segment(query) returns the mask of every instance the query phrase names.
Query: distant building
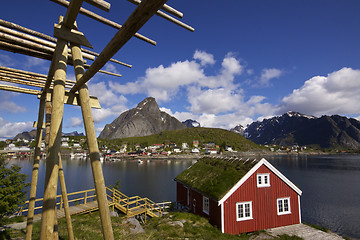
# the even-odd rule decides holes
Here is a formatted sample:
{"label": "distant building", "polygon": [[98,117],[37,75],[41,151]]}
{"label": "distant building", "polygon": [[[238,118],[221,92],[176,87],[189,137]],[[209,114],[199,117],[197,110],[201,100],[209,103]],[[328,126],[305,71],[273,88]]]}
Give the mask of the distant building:
{"label": "distant building", "polygon": [[195,148],[194,147],[191,151],[191,153],[195,153],[196,154],[200,153],[199,149]]}
{"label": "distant building", "polygon": [[186,143],[182,143],[182,149],[184,150],[188,149],[188,144]]}
{"label": "distant building", "polygon": [[180,147],[173,147],[173,152],[177,153],[181,153],[181,151]]}
{"label": "distant building", "polygon": [[193,145],[196,149],[199,145],[199,141],[197,140],[193,140]]}
{"label": "distant building", "polygon": [[[177,185],[177,202],[189,207],[191,212],[202,216],[208,219],[210,223],[218,227],[223,233],[234,234],[238,234],[289,225],[301,223],[300,197],[303,192],[265,159],[258,160],[237,160],[227,161],[226,159],[205,157],[200,160],[175,178]],[[235,170],[240,174],[233,174]]]}
{"label": "distant building", "polygon": [[205,152],[205,154],[217,154],[217,150],[215,149],[206,149]]}
{"label": "distant building", "polygon": [[233,152],[233,151],[232,147],[228,146],[225,148],[226,151]]}

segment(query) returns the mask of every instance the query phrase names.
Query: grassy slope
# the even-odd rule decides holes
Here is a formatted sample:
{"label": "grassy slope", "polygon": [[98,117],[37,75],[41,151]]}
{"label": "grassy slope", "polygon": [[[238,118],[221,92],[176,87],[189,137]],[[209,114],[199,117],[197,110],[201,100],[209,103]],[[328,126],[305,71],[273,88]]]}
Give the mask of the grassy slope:
{"label": "grassy slope", "polygon": [[233,147],[234,150],[241,151],[247,151],[253,149],[258,149],[261,147],[248,140],[241,135],[227,130],[222,129],[210,128],[187,128],[187,129],[167,131],[157,134],[148,136],[140,137],[135,137],[119,139],[109,140],[100,140],[99,139],[100,143],[121,145],[122,143],[135,144],[139,144],[150,145],[158,143],[175,143],[180,146],[183,143],[187,143],[191,147],[194,140],[198,140],[201,147],[205,143],[213,142],[217,145],[220,145],[224,143],[229,146]]}

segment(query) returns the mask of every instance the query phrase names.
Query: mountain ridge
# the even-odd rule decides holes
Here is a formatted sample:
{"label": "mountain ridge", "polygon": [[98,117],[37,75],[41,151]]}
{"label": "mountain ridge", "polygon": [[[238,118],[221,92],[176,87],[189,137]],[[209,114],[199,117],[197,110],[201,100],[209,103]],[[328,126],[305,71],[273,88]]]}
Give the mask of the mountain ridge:
{"label": "mountain ridge", "polygon": [[322,148],[342,148],[355,149],[360,148],[360,123],[358,120],[337,115],[316,117],[290,111],[280,116],[275,116],[275,117],[251,123],[245,130],[243,134],[246,138],[258,144],[273,144],[285,146],[298,145],[304,146],[317,145]]}

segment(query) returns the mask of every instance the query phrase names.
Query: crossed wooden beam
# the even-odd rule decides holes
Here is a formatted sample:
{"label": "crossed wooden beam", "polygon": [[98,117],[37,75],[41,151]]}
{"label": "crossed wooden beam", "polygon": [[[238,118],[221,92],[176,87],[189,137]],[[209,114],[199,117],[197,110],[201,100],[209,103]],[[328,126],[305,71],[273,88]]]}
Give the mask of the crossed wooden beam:
{"label": "crossed wooden beam", "polygon": [[[52,61],[47,75],[15,69],[0,66],[0,81],[24,85],[31,88],[0,84],[0,90],[10,91],[36,95],[40,98],[38,117],[36,125],[37,132],[29,202],[29,209],[27,218],[26,239],[31,239],[38,174],[43,126],[46,126],[46,134],[47,152],[44,196],[40,239],[55,239],[59,237],[53,227],[57,225],[56,210],[56,195],[59,178],[64,201],[64,207],[69,239],[74,239],[67,198],[65,181],[62,169],[60,150],[64,104],[79,105],[81,108],[90,157],[104,239],[114,239],[108,206],[104,179],[100,161],[100,156],[91,108],[101,108],[97,98],[90,95],[86,84],[97,72],[118,76],[122,75],[101,70],[104,65],[109,61],[128,67],[132,65],[111,58],[134,36],[152,45],[156,45],[155,41],[137,33],[144,24],[155,14],[180,26],[190,31],[195,31],[192,27],[165,13],[166,12],[178,18],[183,18],[182,13],[165,4],[167,0],[127,0],[138,5],[123,25],[114,22],[83,8],[82,5],[84,1],[106,11],[110,11],[110,4],[102,0],[50,0],[68,8],[65,17],[59,17],[59,22],[54,25],[54,38],[27,28],[0,19],[0,49],[44,59]],[[76,18],[79,13],[118,29],[118,31],[100,54],[83,48],[81,46],[93,48],[85,36],[77,29]],[[73,65],[77,81],[66,80],[67,65]],[[87,65],[84,58],[93,61],[92,65]],[[46,124],[44,124],[44,116],[46,112]],[[41,88],[38,91],[34,87]]]}

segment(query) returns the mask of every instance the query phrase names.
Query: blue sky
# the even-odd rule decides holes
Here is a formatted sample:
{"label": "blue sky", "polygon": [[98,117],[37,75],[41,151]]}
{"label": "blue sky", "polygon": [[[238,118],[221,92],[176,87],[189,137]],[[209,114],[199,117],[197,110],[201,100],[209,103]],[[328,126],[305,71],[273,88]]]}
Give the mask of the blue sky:
{"label": "blue sky", "polygon": [[[195,32],[190,32],[155,15],[139,32],[158,42],[156,47],[135,38],[131,39],[113,58],[134,65],[131,69],[115,64],[108,64],[103,68],[122,74],[121,78],[98,74],[89,82],[90,93],[99,98],[103,109],[94,111],[95,126],[99,133],[106,124],[111,122],[124,111],[134,107],[147,96],[155,97],[161,109],[183,121],[189,118],[199,121],[202,126],[230,129],[238,124],[246,125],[254,121],[282,114],[290,110],[316,116],[337,114],[357,118],[360,114],[360,6],[360,2],[355,0],[305,0],[301,1],[275,0],[181,1],[169,0],[167,4],[185,13],[182,21],[195,28]],[[13,0],[2,3],[0,14],[2,19],[51,35],[59,15],[65,15],[66,9],[50,1],[36,1]],[[38,106],[39,102],[35,96],[0,91],[0,138],[12,137],[23,130],[32,130],[32,122],[37,119]],[[78,26],[94,47],[94,51],[100,52],[116,32],[116,30],[79,14]],[[0,50],[0,65],[47,74],[50,62]],[[126,0],[108,1],[112,4],[109,14],[84,3],[84,7],[118,23],[122,24],[136,7]],[[65,106],[63,132],[83,131],[80,108],[75,106]],[[67,78],[74,79],[73,69],[69,65]]]}

